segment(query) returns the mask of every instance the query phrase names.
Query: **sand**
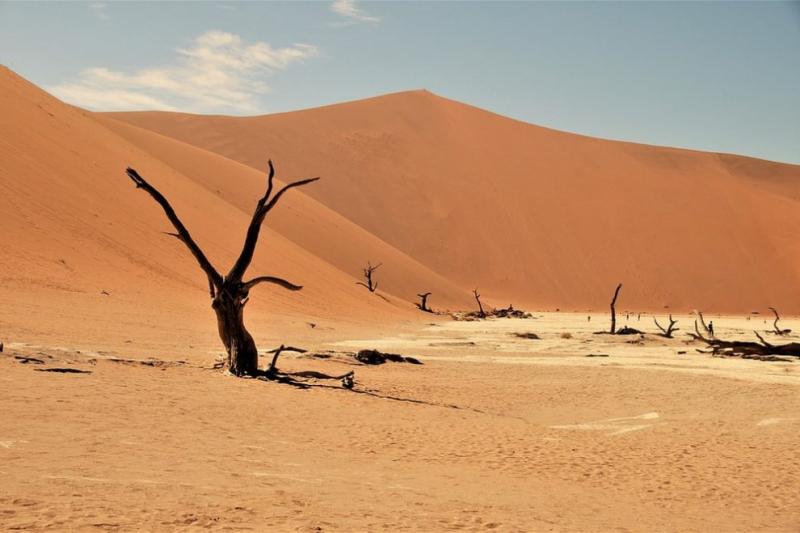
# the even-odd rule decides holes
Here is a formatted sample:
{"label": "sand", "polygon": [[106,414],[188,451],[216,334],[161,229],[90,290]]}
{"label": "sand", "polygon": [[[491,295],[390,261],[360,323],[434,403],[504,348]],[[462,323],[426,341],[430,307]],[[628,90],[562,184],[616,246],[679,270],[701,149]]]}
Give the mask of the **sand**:
{"label": "sand", "polygon": [[[0,275],[0,492],[0,530],[109,531],[235,530],[308,531],[448,530],[551,531],[793,531],[800,530],[799,362],[764,362],[712,357],[685,339],[698,307],[725,337],[752,339],[752,329],[768,330],[763,314],[746,319],[742,313],[777,305],[788,318],[781,324],[800,334],[797,227],[798,168],[732,156],[611,142],[537,128],[419,91],[294,113],[243,119],[165,114],[95,114],[64,104],[8,70],[0,67],[0,195],[3,199]],[[308,348],[310,355],[281,357],[280,369],[337,375],[355,369],[355,390],[346,390],[335,380],[312,380],[310,389],[228,376],[214,366],[223,354],[203,274],[180,243],[162,233],[171,229],[158,207],[123,175],[131,164],[164,193],[219,271],[232,265],[263,183],[266,156],[275,157],[281,179],[321,174],[319,185],[290,193],[267,222],[249,274],[282,276],[305,287],[298,293],[264,285],[253,291],[245,319],[262,354],[282,343]],[[674,339],[596,336],[609,317],[590,309],[604,309],[616,282],[623,281],[620,323],[654,332],[648,311],[675,312],[682,330]],[[415,310],[415,294],[430,291],[433,309],[470,309],[476,285],[488,306],[512,303],[535,311],[533,319],[459,322]],[[371,347],[419,357],[425,364],[356,365],[350,353]],[[382,262],[376,295],[355,284],[365,261]],[[513,333],[537,333],[539,340],[518,338]]]}
{"label": "sand", "polygon": [[[283,370],[314,370],[332,374],[355,369],[356,389],[350,392],[331,382],[330,387],[299,390],[286,385],[228,377],[211,368],[213,355],[188,359],[184,365],[149,366],[108,360],[115,353],[91,354],[15,345],[0,360],[0,401],[4,407],[0,437],[1,469],[0,528],[45,529],[163,530],[208,529],[303,531],[451,530],[546,531],[796,531],[800,525],[800,455],[795,442],[800,423],[800,371],[792,364],[714,358],[694,351],[699,345],[648,337],[643,346],[625,344],[625,339],[594,336],[581,315],[553,314],[535,319],[409,326],[383,338],[388,349],[419,356],[425,365],[354,366],[341,352],[379,342],[368,337],[303,341],[316,351],[337,350],[332,360],[287,356],[280,365]],[[745,319],[714,318],[719,333],[734,336]],[[84,369],[91,374],[61,374],[35,371],[50,367]],[[12,356],[25,353],[44,360],[45,364],[23,364]],[[512,338],[514,331],[537,331],[542,341]],[[587,353],[606,353],[608,358],[586,358]],[[573,339],[557,341],[569,329]]]}

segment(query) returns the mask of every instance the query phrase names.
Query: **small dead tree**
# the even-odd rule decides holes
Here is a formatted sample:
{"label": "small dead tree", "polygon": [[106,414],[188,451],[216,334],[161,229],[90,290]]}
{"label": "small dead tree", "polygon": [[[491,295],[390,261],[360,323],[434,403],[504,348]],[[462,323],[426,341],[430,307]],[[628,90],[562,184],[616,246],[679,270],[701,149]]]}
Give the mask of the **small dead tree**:
{"label": "small dead tree", "polygon": [[427,306],[427,301],[428,297],[433,293],[429,292],[416,295],[422,300],[415,305],[422,311],[430,313],[433,313],[432,309]]}
{"label": "small dead tree", "polygon": [[621,282],[616,288],[612,299],[610,304],[611,316],[611,321],[610,332],[612,335],[616,333],[616,310],[615,306],[620,291],[622,287]]}
{"label": "small dead tree", "polygon": [[485,318],[486,314],[482,306],[482,304],[480,300],[480,295],[477,291],[477,289],[473,289],[473,294],[478,305],[479,309],[479,314],[480,318]]}
{"label": "small dead tree", "polygon": [[371,292],[375,292],[378,285],[377,281],[373,281],[372,276],[374,272],[383,264],[381,263],[373,267],[369,261],[368,262],[367,266],[363,268],[363,274],[366,280],[366,283],[362,282],[357,282],[355,283],[365,287]]}
{"label": "small dead tree", "polygon": [[[127,168],[127,175],[139,189],[144,189],[161,207],[177,232],[169,234],[185,244],[207,276],[210,296],[217,319],[219,335],[227,353],[225,367],[235,376],[258,375],[258,352],[253,338],[246,328],[243,319],[243,311],[252,289],[262,283],[271,283],[292,291],[297,291],[303,288],[278,277],[261,276],[245,281],[244,276],[252,260],[263,222],[268,214],[288,190],[315,182],[319,177],[305,179],[289,183],[273,194],[275,169],[270,159],[266,191],[257,204],[247,231],[243,247],[238,258],[229,272],[223,277],[196,243],[165,197],[133,168]],[[275,353],[270,373],[274,374],[274,364],[281,349]]]}
{"label": "small dead tree", "polygon": [[657,334],[666,338],[672,338],[672,333],[679,330],[679,328],[676,328],[677,321],[673,320],[671,313],[669,316],[669,324],[666,329],[661,326],[655,316],[653,318],[655,324],[662,333]]}
{"label": "small dead tree", "polygon": [[778,311],[773,307],[769,307],[770,311],[771,309],[775,315],[775,319],[773,325],[773,332],[779,336],[788,335],[793,330],[789,329],[783,329],[779,328],[778,323],[780,317]]}
{"label": "small dead tree", "polygon": [[[712,326],[708,325],[705,321],[702,312],[698,311],[697,312],[700,324],[705,332],[712,340],[715,336],[713,328],[713,322],[711,322]],[[695,321],[695,328],[697,331],[697,321]]]}

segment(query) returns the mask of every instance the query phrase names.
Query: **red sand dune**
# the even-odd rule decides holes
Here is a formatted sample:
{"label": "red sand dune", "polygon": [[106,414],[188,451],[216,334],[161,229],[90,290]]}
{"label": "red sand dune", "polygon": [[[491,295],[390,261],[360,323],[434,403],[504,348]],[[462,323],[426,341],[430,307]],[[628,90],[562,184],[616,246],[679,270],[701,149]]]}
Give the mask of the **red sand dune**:
{"label": "red sand dune", "polygon": [[605,309],[616,282],[625,283],[619,306],[626,309],[703,309],[722,312],[746,312],[772,305],[790,313],[800,312],[800,248],[799,227],[800,167],[737,156],[609,141],[556,131],[516,121],[422,91],[413,91],[302,111],[255,117],[201,116],[159,112],[115,113],[108,116],[187,142],[258,169],[265,168],[265,153],[277,159],[291,175],[325,174],[326,180],[306,193],[363,228],[466,289],[478,287],[494,305],[517,304],[535,308]]}
{"label": "red sand dune", "polygon": [[[265,185],[265,175],[243,165],[143,130],[114,123],[121,135],[105,126],[110,120],[66,105],[4,68],[0,72],[0,194],[4,200],[0,248],[4,251],[0,269],[0,326],[18,339],[37,339],[100,346],[118,346],[131,339],[141,351],[145,331],[159,329],[165,346],[175,349],[201,339],[211,349],[219,349],[204,275],[183,245],[160,232],[173,230],[155,201],[136,189],[124,173],[125,165],[134,166],[169,198],[192,234],[219,269],[227,272],[239,251],[251,212]],[[306,287],[299,294],[263,284],[248,306],[248,318],[255,337],[267,346],[281,340],[281,325],[334,319],[343,322],[407,320],[419,314],[410,302],[421,287],[436,293],[438,305],[468,305],[470,296],[414,260],[297,190],[291,191],[268,219],[249,275],[280,275]],[[368,259],[387,262],[379,277],[389,299],[383,300],[355,284],[359,266]],[[279,165],[279,177],[288,176]]]}

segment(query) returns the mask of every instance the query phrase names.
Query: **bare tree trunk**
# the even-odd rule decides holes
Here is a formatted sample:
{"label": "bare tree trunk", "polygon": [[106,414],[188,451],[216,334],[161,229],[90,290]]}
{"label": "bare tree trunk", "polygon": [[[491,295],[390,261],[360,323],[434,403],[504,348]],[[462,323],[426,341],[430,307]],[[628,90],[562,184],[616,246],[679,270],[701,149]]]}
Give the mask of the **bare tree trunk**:
{"label": "bare tree trunk", "polygon": [[416,295],[421,299],[420,303],[416,304],[419,309],[425,312],[431,313],[433,312],[427,305],[427,298],[433,293],[429,292]]}
{"label": "bare tree trunk", "polygon": [[477,289],[476,288],[473,292],[475,298],[479,308],[479,313],[481,318],[485,318],[486,314],[482,306],[480,299],[480,295],[477,291]]}
{"label": "bare tree trunk", "polygon": [[245,327],[243,317],[244,304],[247,300],[242,298],[238,293],[231,294],[229,289],[224,287],[211,303],[216,314],[219,334],[227,353],[226,366],[232,374],[239,376],[244,375],[255,375],[258,370],[258,354],[255,342]]}
{"label": "bare tree trunk", "polygon": [[621,282],[616,288],[614,295],[610,304],[611,316],[611,322],[610,333],[615,335],[616,331],[616,311],[615,307],[618,296],[622,286]]}

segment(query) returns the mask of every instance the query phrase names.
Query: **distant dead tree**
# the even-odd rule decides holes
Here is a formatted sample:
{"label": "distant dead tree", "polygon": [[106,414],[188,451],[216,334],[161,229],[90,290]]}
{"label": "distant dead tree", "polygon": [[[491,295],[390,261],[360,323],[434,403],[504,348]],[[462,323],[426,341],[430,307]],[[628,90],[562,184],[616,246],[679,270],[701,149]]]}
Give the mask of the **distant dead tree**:
{"label": "distant dead tree", "polygon": [[773,307],[769,307],[770,311],[771,309],[775,315],[775,319],[773,325],[773,332],[778,335],[782,336],[791,333],[792,329],[780,329],[778,325],[780,318],[778,311]]}
{"label": "distant dead tree", "polygon": [[611,323],[610,332],[612,335],[616,333],[616,310],[615,306],[620,291],[622,287],[621,282],[616,288],[612,299],[610,304],[611,316]]}
{"label": "distant dead tree", "polygon": [[[249,299],[249,293],[257,284],[271,283],[296,292],[303,288],[278,277],[261,276],[245,281],[244,276],[252,260],[262,224],[268,214],[288,190],[315,182],[319,177],[305,179],[289,183],[273,194],[275,169],[270,159],[266,191],[257,204],[247,231],[243,247],[238,258],[229,272],[223,277],[196,243],[165,197],[132,168],[127,168],[127,174],[137,187],[148,193],[162,208],[177,233],[167,233],[184,243],[208,278],[209,292],[217,319],[219,334],[227,353],[225,367],[236,376],[264,374],[258,371],[258,351],[253,338],[244,325],[243,310]],[[298,349],[282,347],[276,351],[269,373],[275,374],[275,361],[282,350],[300,351]]]}
{"label": "distant dead tree", "polygon": [[433,293],[429,292],[416,295],[421,299],[420,303],[415,304],[420,310],[426,312],[431,313],[433,312],[430,307],[427,306],[427,301],[428,297]]}
{"label": "distant dead tree", "polygon": [[367,266],[363,268],[363,274],[366,280],[366,283],[362,282],[357,282],[355,283],[365,287],[371,292],[375,292],[378,285],[377,281],[373,281],[372,276],[374,272],[383,264],[381,263],[373,267],[369,261],[368,262]]}
{"label": "distant dead tree", "polygon": [[677,321],[673,320],[671,313],[669,316],[669,324],[666,329],[661,326],[655,316],[653,318],[655,324],[662,333],[657,334],[667,338],[672,338],[672,333],[679,330],[679,328],[676,328]]}
{"label": "distant dead tree", "polygon": [[481,318],[485,318],[486,314],[482,306],[482,304],[480,300],[480,295],[477,291],[477,289],[473,289],[473,294],[478,305],[479,309],[479,315]]}
{"label": "distant dead tree", "polygon": [[[697,312],[700,324],[705,332],[709,337],[713,339],[715,337],[714,332],[713,325],[713,321],[708,324],[707,325],[705,321],[702,312],[698,311]],[[697,331],[697,321],[695,321],[695,328]]]}
{"label": "distant dead tree", "polygon": [[688,333],[694,340],[703,342],[709,347],[710,351],[696,350],[702,353],[710,353],[717,356],[732,356],[767,361],[792,361],[791,357],[800,359],[800,343],[794,342],[782,345],[774,345],[766,341],[757,331],[753,332],[759,342],[747,341],[728,341],[712,337],[707,337],[702,334],[698,326],[699,321],[695,320],[695,333]]}

